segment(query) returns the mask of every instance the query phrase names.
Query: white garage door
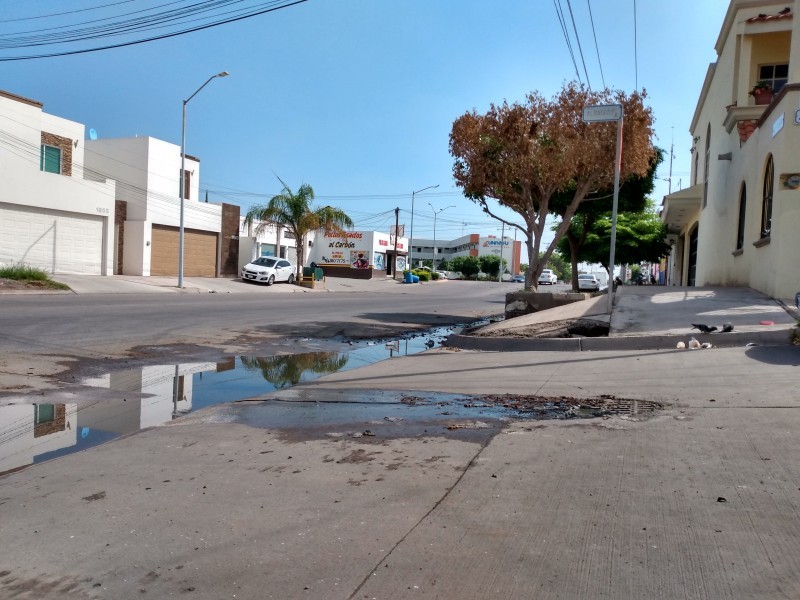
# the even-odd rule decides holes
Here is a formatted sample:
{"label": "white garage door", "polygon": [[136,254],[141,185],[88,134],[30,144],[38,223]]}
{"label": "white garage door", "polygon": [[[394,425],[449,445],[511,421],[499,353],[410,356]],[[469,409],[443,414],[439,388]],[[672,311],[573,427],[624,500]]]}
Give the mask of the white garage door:
{"label": "white garage door", "polygon": [[0,262],[7,264],[20,262],[44,269],[51,273],[102,274],[103,254],[103,217],[29,207],[23,207],[0,203]]}

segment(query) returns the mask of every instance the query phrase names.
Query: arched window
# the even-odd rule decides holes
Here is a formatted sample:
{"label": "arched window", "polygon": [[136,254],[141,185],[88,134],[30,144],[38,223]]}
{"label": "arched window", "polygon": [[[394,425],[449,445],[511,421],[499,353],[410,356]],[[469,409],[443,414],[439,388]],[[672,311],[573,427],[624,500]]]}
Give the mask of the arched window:
{"label": "arched window", "polygon": [[705,144],[704,169],[704,177],[703,206],[705,209],[708,199],[708,185],[710,165],[710,143],[711,131],[709,122],[707,129]]}
{"label": "arched window", "polygon": [[742,250],[744,243],[745,222],[746,206],[746,185],[743,181],[741,188],[739,202],[739,210],[737,234],[736,250]]}
{"label": "arched window", "polygon": [[760,238],[762,239],[770,237],[774,184],[774,167],[772,155],[768,155],[764,176],[763,187],[762,209]]}

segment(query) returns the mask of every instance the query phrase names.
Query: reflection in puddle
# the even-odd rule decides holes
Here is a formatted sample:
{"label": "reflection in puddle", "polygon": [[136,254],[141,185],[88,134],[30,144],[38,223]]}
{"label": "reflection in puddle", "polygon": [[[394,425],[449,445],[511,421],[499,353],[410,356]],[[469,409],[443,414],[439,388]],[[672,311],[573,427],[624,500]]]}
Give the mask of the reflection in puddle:
{"label": "reflection in puddle", "polygon": [[385,342],[365,342],[346,352],[314,352],[268,357],[237,357],[217,363],[212,362],[149,366],[131,370],[113,372],[83,380],[85,386],[122,392],[121,398],[78,403],[22,403],[0,406],[0,474],[101,444],[114,438],[168,422],[181,415],[209,406],[252,398],[327,374],[371,364],[397,356],[414,354],[436,346],[452,332],[452,328],[439,328],[419,337]]}

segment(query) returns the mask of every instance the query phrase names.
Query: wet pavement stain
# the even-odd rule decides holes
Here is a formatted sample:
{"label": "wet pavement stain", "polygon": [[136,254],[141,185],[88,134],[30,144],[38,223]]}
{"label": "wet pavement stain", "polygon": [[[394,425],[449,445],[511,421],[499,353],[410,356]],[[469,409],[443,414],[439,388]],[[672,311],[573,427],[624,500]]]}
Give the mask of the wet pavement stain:
{"label": "wet pavement stain", "polygon": [[420,352],[440,346],[447,336],[460,328],[446,327],[397,339],[365,341],[349,344],[347,352],[319,351],[263,357],[229,357],[219,361],[144,366],[134,370],[115,371],[83,379],[81,387],[37,395],[35,404],[23,396],[19,402],[0,406],[0,476],[33,464],[90,448],[149,427],[162,425],[197,410],[217,406],[210,418],[279,431],[284,440],[331,438],[358,439],[361,444],[377,443],[390,438],[445,435],[462,440],[482,442],[499,432],[510,420],[591,418],[624,415],[640,418],[662,408],[654,403],[605,397],[591,399],[551,398],[500,395],[475,397],[441,393],[364,391],[313,392],[295,385],[328,374]]}
{"label": "wet pavement stain", "polygon": [[590,398],[554,397],[516,395],[490,395],[474,396],[433,392],[337,390],[335,394],[328,390],[297,390],[261,400],[240,402],[220,408],[215,418],[260,428],[280,431],[283,439],[295,441],[326,438],[331,439],[354,439],[366,443],[405,437],[444,436],[478,442],[491,438],[513,420],[557,420],[609,418],[619,416],[637,420],[649,418],[664,408],[657,402],[602,396]]}

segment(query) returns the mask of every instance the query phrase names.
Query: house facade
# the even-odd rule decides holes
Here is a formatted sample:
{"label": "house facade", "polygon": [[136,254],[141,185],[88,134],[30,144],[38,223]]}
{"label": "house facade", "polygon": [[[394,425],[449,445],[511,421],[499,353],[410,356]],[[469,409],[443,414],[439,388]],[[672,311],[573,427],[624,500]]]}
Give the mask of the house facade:
{"label": "house facade", "polygon": [[[177,145],[147,136],[141,137],[86,140],[86,170],[100,177],[111,176],[116,180],[117,212],[125,216],[117,219],[118,258],[115,272],[130,275],[176,276],[178,272],[179,250],[181,152]],[[207,277],[238,274],[239,245],[239,206],[209,203],[200,198],[200,160],[186,154],[184,174],[184,275]]]}
{"label": "house facade", "polygon": [[[717,62],[710,64],[691,124],[692,146],[691,187],[664,197],[662,219],[667,223],[673,248],[666,270],[667,285],[728,285],[749,286],[777,299],[791,300],[800,288],[800,102],[800,20],[793,15],[794,2],[762,0],[731,0],[716,44]],[[762,88],[770,88],[771,94],[761,95]]]}
{"label": "house facade", "polygon": [[[256,222],[245,225],[245,217],[239,216],[239,270],[254,259],[261,257],[275,257],[287,259],[294,263],[296,259],[296,252],[297,242],[291,232],[285,227],[272,223],[266,223]],[[308,232],[306,243],[309,248],[313,247],[316,232]]]}
{"label": "house facade", "polygon": [[115,183],[104,178],[85,176],[85,128],[82,124],[45,113],[42,103],[0,90],[0,227],[0,264],[22,263],[43,269],[51,273],[105,275],[112,275],[115,256]]}

